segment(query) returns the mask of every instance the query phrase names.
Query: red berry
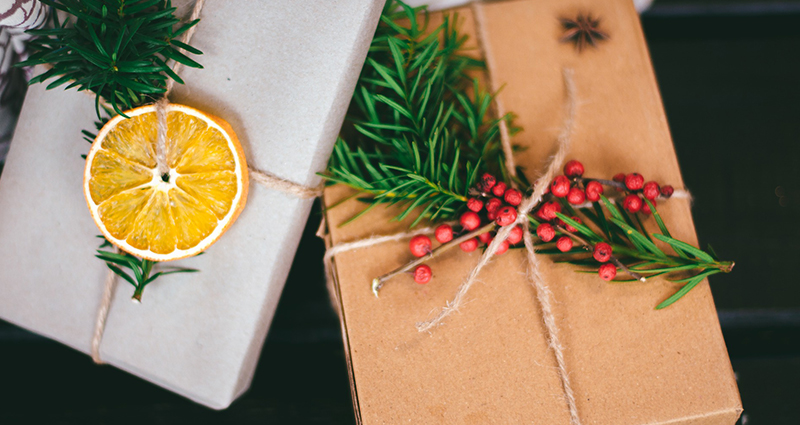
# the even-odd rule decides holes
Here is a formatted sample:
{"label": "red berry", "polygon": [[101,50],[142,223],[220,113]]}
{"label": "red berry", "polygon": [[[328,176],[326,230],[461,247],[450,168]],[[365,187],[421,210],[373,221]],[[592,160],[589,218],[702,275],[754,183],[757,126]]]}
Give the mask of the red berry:
{"label": "red berry", "polygon": [[471,252],[478,248],[478,241],[476,238],[472,238],[468,240],[463,242],[459,245],[461,249],[465,252]]}
{"label": "red berry", "polygon": [[660,188],[657,182],[651,181],[644,184],[642,193],[644,197],[648,199],[653,200],[660,194]]}
{"label": "red berry", "polygon": [[555,236],[555,230],[551,224],[547,223],[542,223],[537,227],[536,231],[537,235],[542,241],[546,242],[550,242]]}
{"label": "red berry", "polygon": [[556,213],[561,211],[561,205],[556,202],[545,202],[539,209],[535,215],[542,220],[548,221],[556,218]]}
{"label": "red berry", "polygon": [[571,238],[567,236],[563,236],[558,239],[558,240],[556,244],[557,248],[562,252],[566,252],[572,249],[573,245],[573,242]]}
{"label": "red berry", "polygon": [[427,283],[431,280],[432,274],[432,269],[427,265],[423,264],[416,267],[414,271],[414,280],[419,284],[423,284]]}
{"label": "red berry", "polygon": [[594,247],[593,255],[594,259],[598,261],[603,263],[608,261],[612,254],[613,250],[611,246],[607,243],[603,242],[598,242]]}
{"label": "red berry", "polygon": [[509,243],[508,240],[504,240],[506,241],[501,242],[495,252],[495,255],[501,255],[508,251],[509,247]]}
{"label": "red berry", "polygon": [[570,189],[570,182],[568,178],[563,175],[559,175],[552,181],[551,186],[551,191],[554,196],[559,197],[566,197]]}
{"label": "red berry", "polygon": [[492,188],[492,192],[495,196],[499,197],[503,197],[504,194],[506,190],[507,186],[504,182],[499,182]]}
{"label": "red berry", "polygon": [[625,176],[624,181],[626,187],[630,190],[637,190],[642,189],[644,182],[644,177],[637,173],[632,173]]}
{"label": "red berry", "polygon": [[668,198],[672,196],[674,192],[674,188],[670,185],[666,185],[662,187],[661,188],[661,195],[665,197],[666,198]]}
{"label": "red berry", "polygon": [[567,200],[570,204],[577,205],[581,204],[585,201],[586,197],[585,192],[579,188],[574,187],[569,190],[567,196]]}
{"label": "red berry", "polygon": [[[625,179],[625,174],[623,173],[617,173],[613,178],[614,181],[618,182],[623,183]],[[615,189],[620,192],[624,190],[623,189],[618,187]]]}
{"label": "red berry", "polygon": [[623,202],[623,206],[627,211],[631,213],[635,213],[641,210],[643,202],[641,198],[638,195],[633,194],[626,196]]}
{"label": "red berry", "polygon": [[453,239],[453,231],[451,226],[446,224],[442,224],[436,228],[434,233],[436,240],[440,243],[447,243]]}
{"label": "red berry", "polygon": [[[565,227],[567,231],[575,233],[577,230],[576,228],[565,223]],[[576,216],[574,216],[570,218],[580,224],[582,224],[582,220],[578,217]]]}
{"label": "red berry", "polygon": [[598,273],[601,278],[606,281],[610,281],[614,279],[616,275],[617,270],[614,264],[610,263],[605,263],[599,267]]}
{"label": "red berry", "polygon": [[522,193],[518,190],[512,188],[505,191],[504,198],[505,202],[513,206],[517,206],[521,203],[522,199]]}
{"label": "red berry", "polygon": [[472,211],[475,212],[479,212],[483,207],[483,201],[480,200],[476,198],[469,198],[467,202],[467,208]]}
{"label": "red berry", "polygon": [[596,181],[590,181],[586,186],[586,197],[590,202],[595,202],[600,200],[600,195],[603,194],[604,189],[602,184]]}
{"label": "red berry", "polygon": [[497,210],[490,212],[487,213],[487,219],[490,221],[495,221],[495,220],[497,217]]}
{"label": "red berry", "polygon": [[493,235],[489,232],[485,232],[487,233],[480,234],[478,237],[481,242],[488,245],[491,241],[493,239]]}
{"label": "red berry", "polygon": [[517,218],[517,212],[515,208],[507,206],[500,209],[497,213],[496,223],[501,226],[506,226],[512,224]]}
{"label": "red berry", "polygon": [[510,232],[506,240],[510,243],[508,244],[514,245],[518,243],[522,240],[523,236],[523,230],[521,226],[515,226]]}
{"label": "red berry", "polygon": [[416,235],[410,240],[409,245],[410,250],[412,254],[417,257],[421,257],[427,254],[431,251],[432,244],[430,238],[425,235]]}
{"label": "red berry", "polygon": [[[649,206],[646,202],[643,202],[642,206],[641,211],[643,214],[650,215],[652,212]],[[655,206],[656,201],[655,200],[651,200],[653,201],[649,201]]]}
{"label": "red berry", "polygon": [[502,202],[500,199],[496,198],[490,198],[486,204],[486,210],[491,213],[496,211],[502,206]]}
{"label": "red berry", "polygon": [[564,167],[564,174],[569,177],[579,177],[583,175],[584,171],[584,167],[582,163],[576,160],[570,160]]}
{"label": "red berry", "polygon": [[480,226],[481,222],[480,218],[476,212],[472,211],[467,211],[462,214],[460,218],[460,223],[462,227],[468,231],[471,231],[476,229]]}
{"label": "red berry", "polygon": [[496,183],[496,180],[494,176],[488,173],[484,173],[481,178],[481,182],[479,184],[479,189],[484,192],[488,192],[493,188]]}

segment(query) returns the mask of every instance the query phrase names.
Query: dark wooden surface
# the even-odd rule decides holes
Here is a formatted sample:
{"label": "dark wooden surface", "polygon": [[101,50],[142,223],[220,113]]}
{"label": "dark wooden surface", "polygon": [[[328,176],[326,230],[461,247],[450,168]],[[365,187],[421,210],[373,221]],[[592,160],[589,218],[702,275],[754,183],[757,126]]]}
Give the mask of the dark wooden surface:
{"label": "dark wooden surface", "polygon": [[[800,286],[795,278],[800,232],[800,75],[800,9],[796,3],[722,2],[685,3],[663,0],[642,18],[685,180],[696,198],[693,210],[701,242],[712,244],[720,255],[738,262],[733,274],[711,278],[725,337],[742,393],[747,424],[798,424],[796,406],[800,400]],[[0,423],[7,424],[202,424],[221,423],[242,424],[282,423],[354,424],[338,320],[328,304],[321,264],[323,245],[313,235],[320,213],[315,209],[302,241],[265,346],[251,390],[226,411],[216,413],[111,367],[98,367],[82,354],[0,321]]]}

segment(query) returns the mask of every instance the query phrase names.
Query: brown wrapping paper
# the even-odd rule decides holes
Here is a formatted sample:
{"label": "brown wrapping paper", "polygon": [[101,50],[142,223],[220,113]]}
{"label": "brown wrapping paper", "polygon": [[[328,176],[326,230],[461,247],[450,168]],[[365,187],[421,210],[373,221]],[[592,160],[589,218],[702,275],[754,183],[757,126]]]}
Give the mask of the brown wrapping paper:
{"label": "brown wrapping paper", "polygon": [[[513,250],[488,264],[471,290],[466,305],[431,333],[418,333],[413,324],[428,318],[450,300],[482,253],[453,250],[429,262],[435,274],[429,285],[416,285],[410,276],[389,281],[376,299],[370,290],[370,280],[411,260],[405,240],[337,254],[333,260],[334,295],[339,304],[357,420],[362,424],[415,423],[517,423],[568,424],[569,415],[533,286],[526,280],[524,250]],[[484,51],[495,87],[505,86],[499,96],[506,109],[519,115],[516,123],[525,129],[512,142],[527,148],[515,157],[531,181],[543,170],[565,117],[563,67],[574,69],[579,102],[570,156],[583,162],[589,176],[605,177],[621,172],[639,171],[648,179],[684,187],[639,21],[630,0],[504,1],[481,5],[486,41]],[[702,283],[679,302],[659,312],[653,308],[680,287],[659,278],[643,283],[609,284],[594,275],[575,274],[573,266],[555,264],[541,255],[543,273],[553,293],[553,306],[580,415],[583,424],[734,424],[741,412],[741,403],[708,284]],[[364,207],[354,199],[327,211],[330,245],[406,230],[408,224],[388,221],[397,212],[378,208],[346,227],[337,226]],[[560,43],[559,17],[572,16],[587,11],[600,18],[610,40],[580,54],[570,45]],[[688,200],[674,199],[658,205],[674,236],[691,243],[697,243]],[[472,36],[475,32],[473,9],[459,9],[463,29]],[[339,185],[326,191],[325,202],[330,206],[351,193]]]}

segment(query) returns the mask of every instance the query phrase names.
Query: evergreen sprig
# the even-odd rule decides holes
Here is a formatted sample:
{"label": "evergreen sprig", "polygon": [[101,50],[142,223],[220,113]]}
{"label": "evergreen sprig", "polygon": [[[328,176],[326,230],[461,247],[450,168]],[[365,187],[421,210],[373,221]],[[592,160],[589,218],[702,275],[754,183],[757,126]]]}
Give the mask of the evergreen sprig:
{"label": "evergreen sprig", "polygon": [[[364,212],[378,204],[401,204],[404,208],[397,220],[416,214],[412,227],[422,219],[449,219],[455,215],[480,171],[503,171],[502,150],[499,143],[499,122],[504,120],[510,123],[511,114],[495,120],[489,111],[494,96],[482,89],[470,73],[482,70],[484,66],[482,62],[465,54],[464,44],[467,38],[457,30],[458,17],[447,17],[432,31],[428,30],[428,17],[423,8],[413,8],[400,2],[388,1],[356,88],[348,118],[351,127],[337,143],[325,177],[328,181],[343,183],[369,196],[361,199],[371,205]],[[466,95],[469,88],[473,88],[471,96]]]}
{"label": "evergreen sprig", "polygon": [[28,44],[34,54],[17,66],[51,64],[51,68],[30,80],[31,84],[55,78],[47,87],[49,89],[67,84],[67,88],[78,87],[78,90],[88,90],[98,95],[95,106],[99,118],[101,112],[100,97],[109,102],[116,113],[125,115],[121,111],[147,102],[165,91],[165,82],[170,77],[180,84],[184,81],[165,63],[170,59],[190,67],[203,68],[200,64],[182,53],[179,48],[196,55],[203,54],[199,50],[176,39],[200,20],[196,20],[183,25],[174,15],[175,9],[168,0],[42,0],[43,3],[66,13],[68,17],[62,21],[56,12],[51,13],[53,28],[28,31],[37,37]]}
{"label": "evergreen sprig", "polygon": [[[103,242],[97,250],[96,257],[104,261],[109,269],[129,283],[134,286],[135,290],[132,298],[140,303],[142,294],[146,286],[161,276],[170,274],[198,272],[196,269],[177,267],[169,267],[165,270],[159,271],[152,273],[153,269],[157,262],[145,259],[141,259],[125,252],[121,251],[118,253],[105,250],[103,249],[112,247],[112,244],[106,240],[101,234],[97,238],[102,238]],[[129,273],[124,271],[128,269]]]}
{"label": "evergreen sprig", "polygon": [[[564,262],[583,267],[579,272],[596,274],[598,262],[591,256],[593,245],[600,242],[608,243],[613,249],[614,259],[628,276],[612,280],[618,283],[639,281],[661,276],[673,282],[685,284],[681,289],[658,305],[656,309],[666,308],[685,295],[705,278],[714,274],[730,272],[735,264],[729,261],[720,261],[711,247],[705,251],[672,237],[656,208],[655,204],[649,200],[645,200],[661,233],[650,233],[638,213],[632,214],[618,207],[602,194],[601,201],[592,203],[592,208],[573,208],[562,199],[557,198],[567,214],[555,213],[564,224],[556,226],[556,237],[569,236],[577,243],[570,252],[562,252],[555,248],[553,243],[537,243],[537,253],[562,257],[558,262]],[[534,229],[541,223],[533,214],[528,217]],[[656,241],[662,242],[673,251],[666,251],[656,245]],[[573,227],[577,232],[569,232],[565,226]],[[581,218],[581,222],[575,221],[575,217]]]}
{"label": "evergreen sprig", "polygon": [[[200,19],[181,25],[170,0],[40,0],[56,10],[51,11],[52,28],[28,31],[37,37],[28,43],[33,53],[28,60],[15,65],[23,67],[47,63],[51,68],[30,80],[32,84],[55,78],[46,88],[50,89],[67,84],[66,89],[75,87],[93,92],[96,96],[95,107],[99,121],[94,124],[97,131],[115,114],[124,115],[123,111],[153,100],[156,96],[165,92],[166,81],[169,77],[182,85],[183,81],[166,63],[169,59],[193,68],[203,68],[200,64],[184,54],[181,50],[198,55],[203,52],[176,39],[197,23]],[[176,273],[196,272],[198,270],[178,267],[166,267],[161,271],[153,272],[156,262],[140,258],[124,252],[117,253],[102,249],[112,246],[105,238],[96,255],[116,274],[135,287],[133,299],[140,300],[145,287],[161,276]],[[83,138],[92,144],[96,137],[96,132],[83,130]],[[62,11],[67,18],[60,20],[57,11]],[[101,97],[107,101],[110,107],[101,102]]]}
{"label": "evergreen sprig", "polygon": [[[380,204],[401,205],[401,211],[395,219],[400,220],[413,217],[412,227],[421,220],[444,221],[463,213],[469,197],[491,198],[492,194],[480,188],[476,180],[484,172],[500,176],[508,183],[499,142],[499,125],[502,120],[511,123],[511,114],[495,120],[490,110],[494,94],[488,93],[469,75],[484,68],[481,62],[464,54],[465,37],[457,31],[457,18],[445,16],[442,24],[428,31],[428,14],[421,8],[412,8],[400,2],[390,1],[386,7],[357,86],[348,116],[348,125],[343,129],[324,177],[331,183],[342,183],[355,189],[368,207],[345,224]],[[587,208],[574,208],[564,199],[548,194],[545,201],[559,203],[563,212],[553,222],[558,236],[568,236],[576,242],[570,251],[562,252],[551,242],[544,242],[533,232],[537,253],[558,256],[554,260],[581,266],[580,272],[597,273],[599,264],[592,256],[593,246],[603,241],[613,248],[612,263],[623,272],[614,282],[641,281],[660,276],[685,285],[655,308],[665,308],[678,300],[709,275],[731,272],[734,262],[720,261],[710,247],[705,251],[673,238],[653,203],[645,199],[660,232],[651,234],[647,229],[640,213],[628,213],[604,197]],[[374,280],[373,289],[376,293],[385,282],[458,245],[465,238],[494,229],[498,226],[486,217],[490,223],[472,233],[463,228],[454,239],[441,245],[430,253]],[[522,172],[517,183],[524,194],[531,189]],[[542,223],[534,210],[528,217],[534,230]],[[583,188],[591,179],[577,179],[572,182]],[[626,190],[616,182],[597,180],[603,184]],[[571,217],[582,218],[580,223]]]}

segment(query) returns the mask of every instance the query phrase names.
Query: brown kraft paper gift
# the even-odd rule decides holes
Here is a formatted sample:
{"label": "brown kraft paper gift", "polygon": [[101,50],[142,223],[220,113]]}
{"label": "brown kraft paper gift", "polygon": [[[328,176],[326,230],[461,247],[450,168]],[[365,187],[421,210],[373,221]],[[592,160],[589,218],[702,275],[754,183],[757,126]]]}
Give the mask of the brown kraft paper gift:
{"label": "brown kraft paper gift", "polygon": [[[431,332],[418,332],[414,324],[429,318],[452,298],[482,253],[453,250],[431,261],[435,274],[429,285],[416,285],[411,277],[399,277],[387,283],[377,299],[370,290],[371,280],[410,261],[407,239],[340,253],[333,258],[334,297],[340,310],[357,421],[364,424],[415,423],[506,423],[569,424],[569,414],[536,294],[527,277],[524,249],[510,251],[484,267],[464,306]],[[630,0],[498,1],[457,10],[462,30],[470,36],[470,45],[475,46],[475,12],[481,13],[484,38],[483,53],[505,110],[519,115],[514,122],[525,130],[513,136],[512,143],[525,147],[515,158],[531,182],[540,175],[554,149],[566,114],[563,68],[572,68],[579,101],[569,157],[583,161],[589,176],[610,176],[620,172],[641,172],[645,178],[684,187],[639,20]],[[680,287],[658,277],[642,283],[609,284],[595,275],[575,273],[575,266],[556,264],[544,256],[539,256],[544,277],[553,295],[553,308],[582,424],[734,424],[743,410],[708,284],[704,282],[671,307],[658,311],[653,308]],[[330,245],[404,231],[410,223],[389,221],[398,211],[378,208],[345,227],[337,226],[365,207],[352,199],[327,211]],[[575,16],[581,11],[602,19],[601,27],[611,38],[579,54],[572,45],[559,42],[562,32],[558,18]],[[658,205],[675,238],[697,244],[688,199],[673,199]],[[330,206],[352,193],[340,185],[327,189],[324,202]]]}

